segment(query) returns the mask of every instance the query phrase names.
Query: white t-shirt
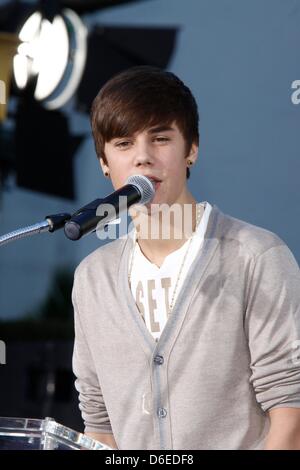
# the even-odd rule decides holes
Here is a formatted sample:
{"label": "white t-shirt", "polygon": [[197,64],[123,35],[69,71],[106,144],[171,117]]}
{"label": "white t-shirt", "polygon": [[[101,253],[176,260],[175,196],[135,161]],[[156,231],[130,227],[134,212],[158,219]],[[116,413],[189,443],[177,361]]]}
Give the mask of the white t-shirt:
{"label": "white t-shirt", "polygon": [[[202,246],[212,206],[206,201],[201,203],[204,207],[203,215],[191,241],[187,240],[180,248],[171,253],[164,259],[163,264],[159,267],[152,263],[145,257],[140,248],[138,243],[135,244],[134,254],[131,275],[131,290],[137,306],[145,322],[147,327],[155,339],[159,338],[168,318],[168,313],[174,290],[182,263],[184,257],[188,248],[186,257],[178,283],[174,300],[173,307],[191,265],[197,253]],[[129,268],[131,263],[131,258],[129,261]]]}

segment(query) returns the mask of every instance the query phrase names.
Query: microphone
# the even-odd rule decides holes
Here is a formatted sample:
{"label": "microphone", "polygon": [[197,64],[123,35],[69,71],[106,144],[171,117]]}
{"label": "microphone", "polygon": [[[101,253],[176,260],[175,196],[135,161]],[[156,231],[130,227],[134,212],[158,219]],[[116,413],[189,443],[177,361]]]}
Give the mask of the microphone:
{"label": "microphone", "polygon": [[[103,227],[112,220],[116,219],[121,211],[125,210],[134,204],[138,203],[142,205],[149,203],[153,199],[155,192],[154,186],[149,178],[141,175],[135,175],[128,178],[124,186],[102,199],[96,199],[73,214],[64,227],[65,236],[71,240],[78,240],[83,236],[88,234],[96,230],[98,223],[104,219],[103,223]],[[105,212],[102,216],[101,209],[102,205]]]}

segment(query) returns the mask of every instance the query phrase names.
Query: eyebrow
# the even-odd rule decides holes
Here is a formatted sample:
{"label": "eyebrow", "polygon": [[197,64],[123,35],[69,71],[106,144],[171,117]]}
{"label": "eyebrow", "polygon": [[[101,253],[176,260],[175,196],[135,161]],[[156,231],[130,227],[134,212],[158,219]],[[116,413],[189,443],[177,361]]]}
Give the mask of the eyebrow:
{"label": "eyebrow", "polygon": [[148,133],[151,134],[162,132],[171,131],[175,131],[175,129],[173,127],[169,126],[161,125],[163,126],[158,126],[150,129],[149,128]]}

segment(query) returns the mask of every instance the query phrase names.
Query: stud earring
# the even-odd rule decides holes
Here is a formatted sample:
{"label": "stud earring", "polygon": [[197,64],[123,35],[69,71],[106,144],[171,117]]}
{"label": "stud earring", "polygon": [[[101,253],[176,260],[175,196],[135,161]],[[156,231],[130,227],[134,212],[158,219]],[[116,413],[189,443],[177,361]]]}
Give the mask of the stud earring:
{"label": "stud earring", "polygon": [[106,170],[104,174],[107,178],[109,176],[109,172],[107,171]]}
{"label": "stud earring", "polygon": [[190,167],[193,163],[191,160],[188,160],[188,164]]}

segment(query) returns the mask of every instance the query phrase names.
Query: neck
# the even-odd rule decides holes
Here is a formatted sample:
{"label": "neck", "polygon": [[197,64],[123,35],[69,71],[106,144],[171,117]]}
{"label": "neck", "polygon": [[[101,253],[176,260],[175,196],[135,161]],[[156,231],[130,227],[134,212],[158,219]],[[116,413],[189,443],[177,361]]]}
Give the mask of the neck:
{"label": "neck", "polygon": [[197,210],[196,201],[189,192],[186,198],[171,205],[163,205],[163,209],[154,211],[150,209],[147,213],[139,212],[137,217],[133,217],[133,221],[136,229],[137,237],[137,241],[143,254],[152,262],[160,267],[165,257],[172,252],[180,248],[192,235],[196,228],[196,223],[200,221],[204,210],[201,211],[199,220],[197,222]]}

